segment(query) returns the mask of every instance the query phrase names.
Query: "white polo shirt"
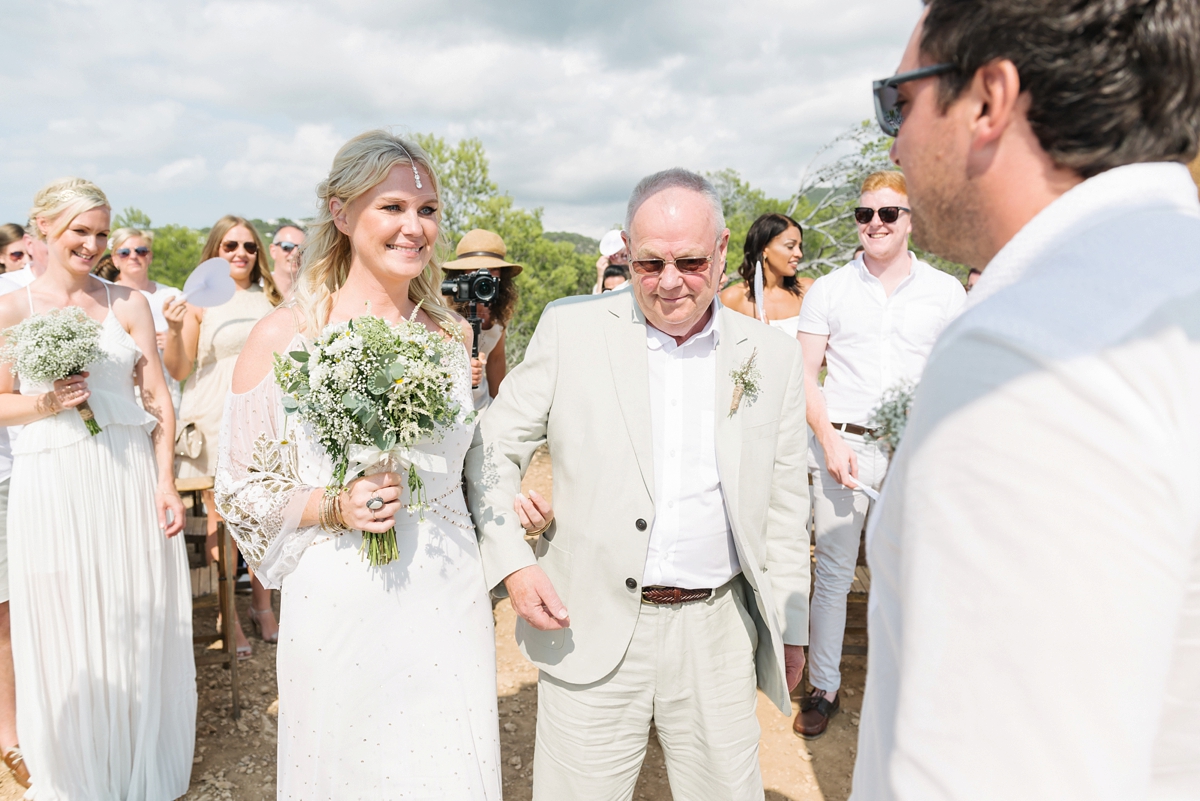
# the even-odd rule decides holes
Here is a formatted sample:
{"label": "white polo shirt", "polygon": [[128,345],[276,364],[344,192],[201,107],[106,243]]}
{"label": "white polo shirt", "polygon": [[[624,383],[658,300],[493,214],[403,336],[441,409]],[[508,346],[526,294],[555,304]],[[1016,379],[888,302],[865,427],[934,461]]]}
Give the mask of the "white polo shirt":
{"label": "white polo shirt", "polygon": [[867,424],[885,392],[899,384],[918,381],[937,336],[962,308],[967,294],[956,278],[919,260],[910,252],[911,272],[888,297],[881,282],[869,272],[861,258],[817,279],[805,295],[798,323],[799,332],[829,336],[826,353],[827,376],[822,389],[831,423]]}

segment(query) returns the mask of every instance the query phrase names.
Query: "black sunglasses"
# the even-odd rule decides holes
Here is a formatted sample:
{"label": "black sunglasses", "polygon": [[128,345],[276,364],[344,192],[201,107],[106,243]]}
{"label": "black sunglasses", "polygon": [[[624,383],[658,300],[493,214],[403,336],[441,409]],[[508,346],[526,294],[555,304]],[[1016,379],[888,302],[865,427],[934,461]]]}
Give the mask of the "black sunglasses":
{"label": "black sunglasses", "polygon": [[12,251],[7,254],[7,259],[14,261],[19,261],[24,259],[26,255],[24,251]]}
{"label": "black sunglasses", "polygon": [[909,208],[894,206],[886,206],[878,209],[878,210],[868,207],[856,207],[854,211],[854,216],[858,224],[867,225],[871,223],[877,210],[881,223],[889,224],[895,223],[898,219],[901,212],[910,212]]}
{"label": "black sunglasses", "polygon": [[245,242],[241,243],[231,240],[222,242],[221,247],[224,252],[229,253],[233,253],[238,249],[239,245],[242,246],[247,254],[254,255],[257,253],[258,247],[256,243],[252,242]]}
{"label": "black sunglasses", "polygon": [[132,253],[136,253],[139,257],[145,257],[151,253],[150,248],[143,246],[132,249],[128,248],[121,248],[114,252],[115,254],[123,258],[128,258]]}
{"label": "black sunglasses", "polygon": [[951,72],[957,69],[956,65],[949,63],[943,63],[895,75],[889,78],[874,81],[873,88],[877,120],[884,133],[889,136],[896,137],[904,120],[903,113],[898,106],[898,86],[904,83]]}
{"label": "black sunglasses", "polygon": [[276,245],[281,248],[284,252],[289,254],[295,249],[299,247],[299,245],[295,243],[289,242],[277,242]]}

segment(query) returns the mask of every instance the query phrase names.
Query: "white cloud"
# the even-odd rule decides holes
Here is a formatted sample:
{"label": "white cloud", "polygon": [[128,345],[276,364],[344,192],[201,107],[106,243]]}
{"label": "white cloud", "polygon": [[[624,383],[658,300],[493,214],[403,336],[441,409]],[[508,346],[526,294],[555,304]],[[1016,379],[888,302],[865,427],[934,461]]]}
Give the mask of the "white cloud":
{"label": "white cloud", "polygon": [[706,171],[731,167],[773,195],[788,195],[814,152],[841,130],[871,115],[870,81],[893,70],[922,5],[917,1],[746,0],[736,5],[719,0],[508,0],[419,4],[386,0],[178,0],[174,2],[52,0],[17,5],[7,20],[18,31],[3,64],[6,84],[30,88],[0,131],[0,216],[18,217],[40,184],[64,174],[84,174],[109,182],[109,195],[148,210],[156,221],[206,225],[228,210],[265,218],[311,214],[314,188],[341,142],[364,129],[383,125],[455,138],[478,136],[488,150],[495,180],[524,207],[544,206],[546,226],[597,235],[620,216],[631,185],[645,173],[676,164]]}

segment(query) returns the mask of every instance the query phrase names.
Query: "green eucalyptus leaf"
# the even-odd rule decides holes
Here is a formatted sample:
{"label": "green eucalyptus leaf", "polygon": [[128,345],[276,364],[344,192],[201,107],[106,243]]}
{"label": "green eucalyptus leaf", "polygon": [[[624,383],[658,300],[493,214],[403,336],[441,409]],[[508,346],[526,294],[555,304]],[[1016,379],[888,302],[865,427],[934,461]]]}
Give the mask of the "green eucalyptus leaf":
{"label": "green eucalyptus leaf", "polygon": [[309,361],[310,354],[306,351],[301,350],[299,351],[292,351],[288,353],[290,357],[297,362],[306,363]]}

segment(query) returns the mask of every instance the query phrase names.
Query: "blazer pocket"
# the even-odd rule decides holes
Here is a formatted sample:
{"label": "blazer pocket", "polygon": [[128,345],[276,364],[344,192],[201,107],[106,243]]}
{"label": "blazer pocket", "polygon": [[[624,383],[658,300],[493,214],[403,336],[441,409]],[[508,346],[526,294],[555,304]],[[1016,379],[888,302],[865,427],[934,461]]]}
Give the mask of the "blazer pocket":
{"label": "blazer pocket", "polygon": [[742,432],[742,441],[748,441],[769,438],[773,438],[777,435],[779,426],[779,420],[775,419],[766,423],[758,424],[744,428]]}

